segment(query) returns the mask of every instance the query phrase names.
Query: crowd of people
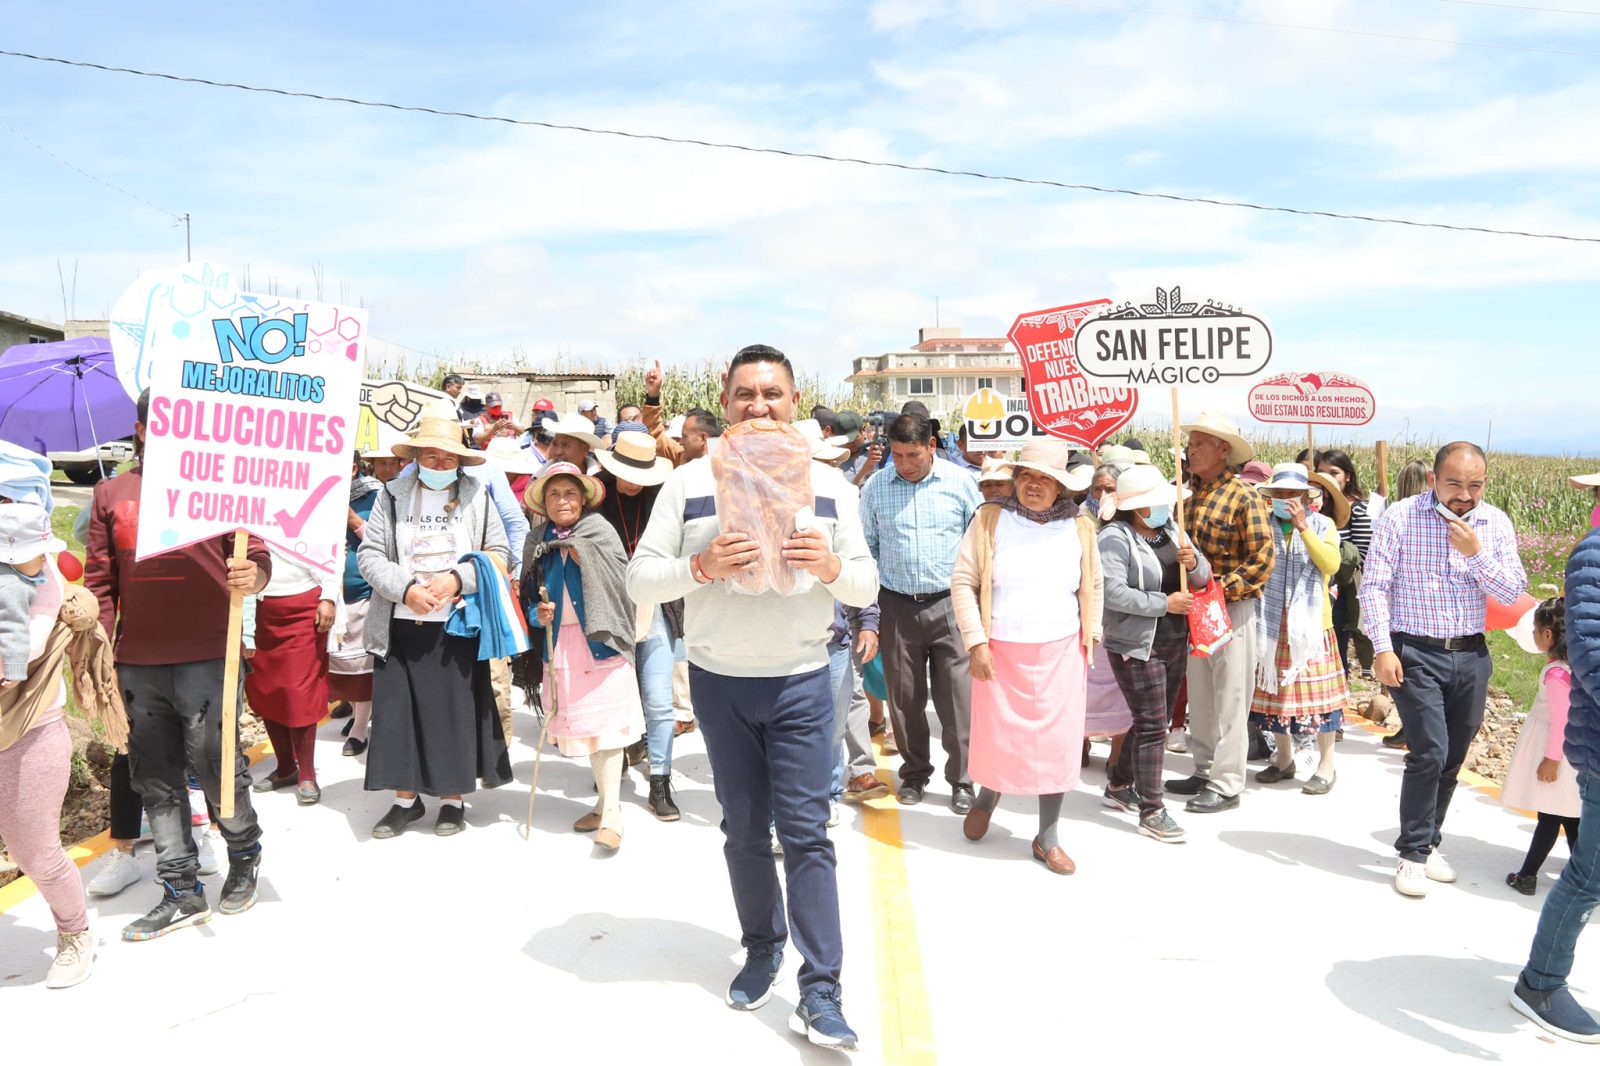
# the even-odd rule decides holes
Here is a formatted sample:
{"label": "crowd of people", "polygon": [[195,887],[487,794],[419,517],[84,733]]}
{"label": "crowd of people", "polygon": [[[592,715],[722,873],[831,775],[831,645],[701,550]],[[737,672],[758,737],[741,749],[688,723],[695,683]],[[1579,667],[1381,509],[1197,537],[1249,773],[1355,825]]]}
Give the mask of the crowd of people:
{"label": "crowd of people", "polygon": [[[803,961],[794,1030],[821,1046],[854,1047],[841,1000],[842,942],[832,841],[841,803],[886,798],[872,739],[899,756],[895,803],[924,803],[937,771],[964,838],[978,846],[1004,795],[1037,801],[1031,857],[1056,876],[1075,873],[1062,799],[1079,785],[1090,736],[1114,737],[1103,801],[1156,843],[1185,842],[1168,795],[1191,817],[1235,811],[1253,783],[1329,795],[1353,676],[1375,679],[1397,704],[1406,751],[1393,886],[1412,898],[1456,877],[1440,850],[1457,774],[1483,718],[1491,663],[1485,636],[1488,603],[1514,604],[1528,587],[1510,519],[1484,499],[1489,460],[1477,445],[1456,441],[1403,471],[1392,500],[1366,490],[1348,453],[1334,449],[1268,468],[1237,425],[1211,412],[1182,424],[1181,477],[1167,477],[1134,438],[1090,453],[1041,437],[1012,454],[976,451],[916,400],[880,426],[854,412],[815,408],[802,420],[793,367],[780,350],[753,344],[730,361],[719,411],[663,412],[659,363],[644,375],[644,395],[609,422],[591,400],[564,414],[540,398],[522,421],[495,393],[449,375],[447,396],[400,445],[353,456],[344,564],[325,576],[253,538],[239,561],[219,538],[137,561],[141,468],[98,483],[83,518],[84,584],[63,578],[49,521],[48,464],[15,448],[0,454],[0,835],[49,902],[61,935],[50,986],[81,982],[94,962],[81,881],[54,834],[67,774],[61,663],[102,682],[84,704],[127,740],[111,771],[111,853],[86,891],[113,896],[139,878],[133,842],[153,837],[163,897],[121,935],[146,941],[213,916],[203,878],[227,868],[215,909],[235,915],[253,906],[263,850],[253,796],[289,789],[303,806],[320,803],[313,738],[329,707],[347,720],[343,755],[364,760],[366,788],[393,798],[370,835],[392,839],[433,813],[436,836],[463,832],[466,796],[510,782],[514,710],[534,710],[540,733],[522,738],[591,764],[598,799],[572,826],[605,855],[623,846],[622,775],[643,764],[650,816],[673,823],[673,738],[699,728],[711,763],[745,962],[728,987],[729,1006],[754,1011],[768,1000],[790,936]],[[1561,831],[1573,854],[1545,909],[1514,1003],[1553,1032],[1600,1041],[1600,1028],[1565,989],[1577,932],[1600,894],[1600,852],[1579,826],[1600,782],[1600,528],[1573,555],[1565,598],[1540,604],[1519,639],[1549,660],[1506,785],[1506,802],[1540,812],[1532,849],[1507,886],[1526,894]],[[811,504],[755,529],[716,464],[759,425],[803,451],[787,477]],[[243,694],[270,737],[276,765],[254,779],[245,757],[219,764],[227,615],[233,593],[247,595]],[[1166,778],[1169,752],[1192,756],[1192,774]],[[142,443],[149,396],[140,398],[136,439]],[[944,757],[934,763],[930,703]],[[1600,496],[1600,474],[1573,481]]]}

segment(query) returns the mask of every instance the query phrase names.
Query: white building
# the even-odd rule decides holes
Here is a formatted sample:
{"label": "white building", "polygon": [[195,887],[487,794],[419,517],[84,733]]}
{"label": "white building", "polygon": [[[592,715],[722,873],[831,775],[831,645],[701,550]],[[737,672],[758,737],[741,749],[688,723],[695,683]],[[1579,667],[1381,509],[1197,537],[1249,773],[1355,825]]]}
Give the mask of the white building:
{"label": "white building", "polygon": [[944,416],[979,388],[990,387],[1007,396],[1018,397],[1025,395],[1019,357],[1007,338],[962,338],[960,328],[921,328],[918,343],[909,349],[856,358],[847,382],[860,388],[870,404],[879,409],[897,410],[906,402],[915,398],[924,402],[935,417]]}

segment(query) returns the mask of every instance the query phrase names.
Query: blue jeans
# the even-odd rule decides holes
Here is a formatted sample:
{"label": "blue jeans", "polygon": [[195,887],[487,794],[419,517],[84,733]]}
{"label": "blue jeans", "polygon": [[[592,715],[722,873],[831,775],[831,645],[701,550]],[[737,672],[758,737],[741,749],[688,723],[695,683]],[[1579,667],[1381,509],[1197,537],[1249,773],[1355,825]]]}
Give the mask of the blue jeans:
{"label": "blue jeans", "polygon": [[636,647],[636,669],[646,724],[646,739],[651,776],[670,774],[675,724],[672,688],[672,677],[674,661],[673,644],[661,607],[656,606],[649,633]]}
{"label": "blue jeans", "polygon": [[850,645],[847,640],[846,644],[829,647],[829,684],[833,692],[834,706],[832,734],[836,757],[830,795],[833,802],[842,799],[845,790],[846,760],[844,741],[850,704],[855,686],[855,674]]}
{"label": "blue jeans", "polygon": [[[1570,858],[1542,909],[1529,960],[1522,975],[1532,989],[1547,992],[1565,987],[1573,965],[1576,942],[1600,897],[1600,835],[1599,830],[1580,833]],[[1580,825],[1600,828],[1600,777],[1587,769],[1578,774],[1578,786],[1582,801]]]}
{"label": "blue jeans", "polygon": [[[828,790],[836,756],[831,737],[834,702],[827,669],[786,677],[753,678],[716,675],[690,664],[690,688],[712,768],[715,792],[722,811],[725,859],[745,949],[779,949],[793,932],[793,941],[804,962],[797,977],[801,992],[838,988],[843,955],[834,846],[827,836]],[[789,925],[785,925],[784,895],[770,848],[769,825],[774,823],[783,849]]]}

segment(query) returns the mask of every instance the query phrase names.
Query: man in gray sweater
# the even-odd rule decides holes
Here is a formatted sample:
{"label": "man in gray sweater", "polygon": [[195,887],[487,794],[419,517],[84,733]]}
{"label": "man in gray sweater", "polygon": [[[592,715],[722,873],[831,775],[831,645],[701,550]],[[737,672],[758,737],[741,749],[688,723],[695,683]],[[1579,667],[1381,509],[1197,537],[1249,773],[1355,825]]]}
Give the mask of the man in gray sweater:
{"label": "man in gray sweater", "polygon": [[[705,456],[677,468],[663,486],[628,570],[628,590],[634,601],[657,603],[683,598],[692,697],[712,765],[716,794],[723,811],[724,851],[747,958],[726,996],[734,1009],[754,1010],[769,1000],[787,936],[783,895],[771,855],[768,826],[774,824],[784,852],[789,924],[803,961],[799,974],[800,1004],[789,1026],[816,1045],[853,1050],[857,1037],[844,1020],[840,999],[842,956],[835,850],[825,831],[835,757],[828,649],[835,601],[860,609],[876,601],[878,572],[864,540],[855,497],[837,470],[815,462],[809,465],[815,517],[782,544],[783,562],[818,579],[808,591],[791,595],[735,593],[723,580],[758,565],[761,547],[746,531],[724,528],[719,520],[711,459]],[[792,422],[799,400],[792,367],[784,353],[763,344],[743,348],[730,363],[721,398],[729,425],[760,417]]]}

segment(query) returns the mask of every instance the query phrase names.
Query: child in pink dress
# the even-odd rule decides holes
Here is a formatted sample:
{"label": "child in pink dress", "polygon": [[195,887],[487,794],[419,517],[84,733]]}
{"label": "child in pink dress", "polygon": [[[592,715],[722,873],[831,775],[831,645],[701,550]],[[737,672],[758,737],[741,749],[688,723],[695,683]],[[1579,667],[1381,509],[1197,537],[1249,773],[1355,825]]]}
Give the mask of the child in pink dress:
{"label": "child in pink dress", "polygon": [[1581,806],[1575,769],[1565,758],[1563,749],[1572,681],[1568,665],[1564,626],[1564,601],[1558,597],[1541,602],[1533,611],[1531,635],[1517,637],[1525,649],[1548,655],[1534,703],[1522,726],[1502,792],[1502,801],[1507,807],[1536,811],[1537,823],[1527,856],[1520,870],[1507,875],[1506,884],[1524,895],[1535,895],[1540,868],[1551,851],[1560,831],[1565,828],[1569,850],[1577,847]]}

